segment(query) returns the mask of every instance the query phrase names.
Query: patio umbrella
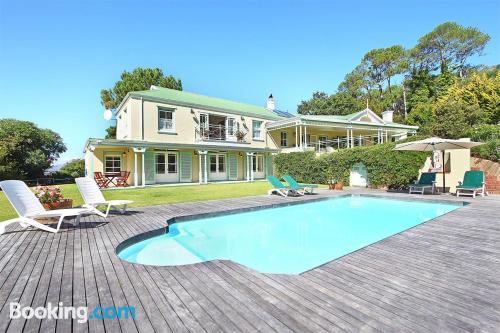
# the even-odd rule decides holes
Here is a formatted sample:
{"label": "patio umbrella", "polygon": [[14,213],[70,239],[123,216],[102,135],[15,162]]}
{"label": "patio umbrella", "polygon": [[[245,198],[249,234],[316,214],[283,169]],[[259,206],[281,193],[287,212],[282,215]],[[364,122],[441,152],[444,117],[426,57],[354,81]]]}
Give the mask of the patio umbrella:
{"label": "patio umbrella", "polygon": [[469,149],[476,146],[483,144],[484,143],[479,142],[463,141],[461,140],[445,139],[437,137],[432,137],[427,139],[399,144],[393,149],[396,150],[419,151],[428,151],[432,152],[437,151],[442,151],[443,168],[443,185],[442,189],[444,194],[445,188],[445,181],[444,158],[444,150],[463,149]]}

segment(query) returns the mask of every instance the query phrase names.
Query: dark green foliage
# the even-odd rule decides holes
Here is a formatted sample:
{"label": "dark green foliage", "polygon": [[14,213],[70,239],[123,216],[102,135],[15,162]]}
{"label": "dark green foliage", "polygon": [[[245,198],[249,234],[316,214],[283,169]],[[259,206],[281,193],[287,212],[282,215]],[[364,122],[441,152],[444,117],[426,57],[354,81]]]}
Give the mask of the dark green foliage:
{"label": "dark green foliage", "polygon": [[340,92],[336,94],[330,95],[323,92],[315,92],[310,100],[301,102],[298,106],[298,114],[315,115],[345,115],[359,111],[361,107],[360,102],[347,92]]}
{"label": "dark green foliage", "polygon": [[172,76],[165,76],[160,68],[137,68],[130,72],[126,71],[122,72],[119,82],[118,80],[112,89],[105,89],[101,90],[101,104],[107,109],[112,109],[117,108],[127,93],[134,91],[148,90],[153,85],[178,90],[182,90],[182,83],[180,79],[177,79]]}
{"label": "dark green foliage", "polygon": [[85,161],[82,159],[73,159],[64,164],[61,168],[61,169],[58,170],[57,175],[63,177],[67,177],[74,178],[81,177],[85,176]]}
{"label": "dark green foliage", "polygon": [[41,129],[31,122],[12,119],[0,119],[0,180],[9,179],[31,179],[42,176],[44,171],[49,168],[52,164],[61,154],[66,151],[66,147],[58,134],[48,129]]}
{"label": "dark green foliage", "polygon": [[474,156],[483,158],[494,161],[500,161],[500,125],[478,125],[470,129],[466,134],[474,141],[480,141],[486,143],[480,146],[475,147],[471,150],[471,154]]}
{"label": "dark green foliage", "polygon": [[106,132],[105,139],[116,139],[116,126],[111,126],[107,128],[106,127]]}
{"label": "dark green foliage", "polygon": [[295,178],[298,182],[305,183],[327,183],[327,178],[325,172],[327,165],[321,160],[316,158],[314,152],[310,151],[311,152],[299,152],[287,154],[277,154],[274,158],[274,168],[275,174],[279,177],[288,174]]}
{"label": "dark green foliage", "polygon": [[[313,183],[326,183],[330,181],[341,181],[348,185],[350,170],[355,163],[363,163],[368,171],[368,180],[372,187],[402,188],[417,178],[420,169],[429,153],[394,151],[395,143],[387,143],[368,147],[359,147],[341,150],[318,157],[312,152],[279,154],[274,158],[275,172],[279,178],[288,173],[300,182]],[[411,140],[421,139],[416,137]]]}

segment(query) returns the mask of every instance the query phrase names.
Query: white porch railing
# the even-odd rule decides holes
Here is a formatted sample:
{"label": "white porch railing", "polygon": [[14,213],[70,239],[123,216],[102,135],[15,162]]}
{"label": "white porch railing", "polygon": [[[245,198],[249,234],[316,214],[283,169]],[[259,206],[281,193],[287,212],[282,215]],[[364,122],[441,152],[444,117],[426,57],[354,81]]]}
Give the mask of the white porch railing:
{"label": "white porch railing", "polygon": [[[287,153],[290,152],[313,150],[318,153],[327,152],[332,152],[336,150],[355,147],[362,146],[371,146],[379,143],[378,140],[381,140],[381,142],[385,142],[386,138],[385,137],[380,139],[378,135],[366,135],[366,136],[340,137],[335,139],[327,140],[322,140],[307,142],[303,142],[302,146],[296,147],[286,147],[281,149],[281,152]],[[389,140],[392,138],[388,138]]]}
{"label": "white porch railing", "polygon": [[[240,130],[222,125],[209,124],[204,126],[198,126],[195,128],[196,138],[199,141],[207,140],[226,141],[231,141],[246,142],[246,135],[247,133]],[[242,133],[242,139],[238,139],[238,133]]]}

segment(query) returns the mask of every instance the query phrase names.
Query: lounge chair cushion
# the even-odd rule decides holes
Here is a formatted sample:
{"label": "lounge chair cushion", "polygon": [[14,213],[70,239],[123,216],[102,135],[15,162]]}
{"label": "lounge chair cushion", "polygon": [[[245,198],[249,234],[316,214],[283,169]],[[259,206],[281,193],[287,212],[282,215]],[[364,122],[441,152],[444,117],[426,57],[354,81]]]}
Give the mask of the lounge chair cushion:
{"label": "lounge chair cushion", "polygon": [[286,175],[282,178],[293,188],[316,188],[319,186],[315,184],[308,184],[298,183],[294,178],[289,175]]}
{"label": "lounge chair cushion", "polygon": [[435,181],[436,179],[436,174],[431,172],[426,172],[421,174],[420,178],[417,183],[413,184],[410,184],[410,186],[415,187],[431,187]]}
{"label": "lounge chair cushion", "polygon": [[484,177],[484,172],[479,170],[472,170],[470,171],[466,171],[464,175],[464,179],[462,184],[456,187],[459,189],[478,189],[483,187]]}

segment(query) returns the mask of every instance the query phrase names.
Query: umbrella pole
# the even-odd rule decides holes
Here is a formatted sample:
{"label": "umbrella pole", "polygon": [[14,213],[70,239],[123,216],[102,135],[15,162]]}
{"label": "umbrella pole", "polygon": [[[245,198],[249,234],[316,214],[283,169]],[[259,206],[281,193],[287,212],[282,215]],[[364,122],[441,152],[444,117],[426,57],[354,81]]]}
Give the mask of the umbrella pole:
{"label": "umbrella pole", "polygon": [[445,150],[442,150],[442,165],[443,179],[443,183],[442,192],[444,195],[445,191]]}

